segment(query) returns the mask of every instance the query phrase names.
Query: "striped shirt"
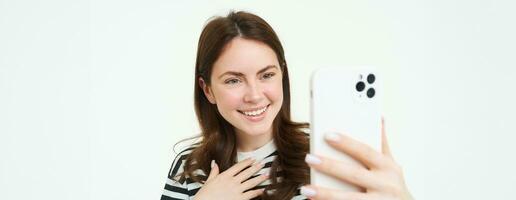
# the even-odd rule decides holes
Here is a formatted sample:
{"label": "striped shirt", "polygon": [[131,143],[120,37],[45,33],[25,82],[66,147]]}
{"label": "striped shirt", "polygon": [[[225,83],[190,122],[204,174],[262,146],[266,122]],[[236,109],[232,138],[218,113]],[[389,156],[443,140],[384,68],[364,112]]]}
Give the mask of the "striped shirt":
{"label": "striped shirt", "polygon": [[[191,146],[177,155],[172,165],[168,175],[161,199],[162,200],[191,200],[203,185],[202,183],[194,182],[189,178],[182,180],[175,179],[176,176],[184,171],[184,165],[188,156],[193,150],[196,147]],[[256,160],[263,160],[261,161],[265,166],[250,178],[255,177],[270,171],[272,163],[277,156],[276,146],[272,140],[270,142],[254,151],[248,152],[237,152],[237,161],[239,162],[248,158],[253,158]],[[267,180],[252,189],[254,190],[264,188],[272,183],[271,180]],[[303,200],[308,198],[300,194],[300,190],[298,187],[296,194],[291,200]],[[200,175],[207,176],[202,170],[198,169],[193,173]],[[277,180],[281,182],[281,171],[279,171]]]}

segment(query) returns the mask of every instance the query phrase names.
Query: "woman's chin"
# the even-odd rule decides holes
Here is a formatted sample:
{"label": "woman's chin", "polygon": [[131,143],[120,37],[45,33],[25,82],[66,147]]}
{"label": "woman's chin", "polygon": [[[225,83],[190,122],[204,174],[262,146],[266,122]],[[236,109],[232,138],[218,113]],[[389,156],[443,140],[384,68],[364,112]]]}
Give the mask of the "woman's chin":
{"label": "woman's chin", "polygon": [[262,128],[256,127],[256,129],[249,129],[248,127],[244,129],[240,129],[240,134],[243,134],[247,136],[260,136],[264,135],[271,134],[272,126],[271,128],[270,124],[268,128]]}

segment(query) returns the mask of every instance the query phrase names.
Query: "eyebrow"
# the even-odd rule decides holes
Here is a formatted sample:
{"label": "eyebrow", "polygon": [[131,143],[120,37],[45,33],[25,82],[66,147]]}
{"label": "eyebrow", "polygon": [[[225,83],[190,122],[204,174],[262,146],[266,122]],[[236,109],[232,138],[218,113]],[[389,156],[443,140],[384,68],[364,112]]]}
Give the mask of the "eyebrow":
{"label": "eyebrow", "polygon": [[[245,75],[244,74],[240,72],[230,71],[228,71],[224,73],[219,76],[218,79],[222,78],[225,75],[233,75],[241,77]],[[279,68],[275,65],[269,65],[264,68],[258,71],[257,74],[259,74],[264,72],[268,70],[269,69],[274,68],[278,69]]]}

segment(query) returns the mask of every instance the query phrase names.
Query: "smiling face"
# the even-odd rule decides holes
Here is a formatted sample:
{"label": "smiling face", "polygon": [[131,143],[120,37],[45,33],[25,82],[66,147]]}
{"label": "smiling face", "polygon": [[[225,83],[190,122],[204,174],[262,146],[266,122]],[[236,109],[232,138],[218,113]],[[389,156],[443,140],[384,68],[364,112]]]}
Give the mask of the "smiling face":
{"label": "smiling face", "polygon": [[216,104],[219,112],[235,129],[238,137],[242,137],[272,135],[272,123],[281,108],[283,101],[282,74],[276,54],[271,48],[262,42],[236,37],[226,45],[225,49],[214,64],[211,76],[211,82],[208,87],[202,79],[199,80],[205,94],[208,99],[212,104]]}

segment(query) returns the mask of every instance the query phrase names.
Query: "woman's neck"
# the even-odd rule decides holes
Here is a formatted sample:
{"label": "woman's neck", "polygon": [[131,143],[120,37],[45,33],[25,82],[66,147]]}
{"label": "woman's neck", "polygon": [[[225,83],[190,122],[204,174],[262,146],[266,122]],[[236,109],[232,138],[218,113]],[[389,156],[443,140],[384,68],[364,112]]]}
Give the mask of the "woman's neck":
{"label": "woman's neck", "polygon": [[256,150],[263,146],[272,140],[272,130],[271,132],[258,135],[251,135],[247,134],[237,131],[237,138],[236,136],[237,142],[237,151],[242,152],[247,152]]}

